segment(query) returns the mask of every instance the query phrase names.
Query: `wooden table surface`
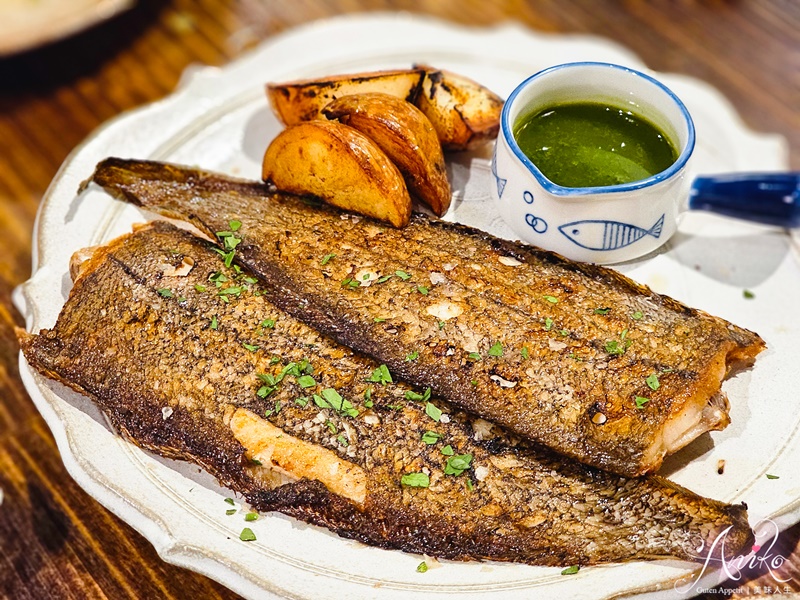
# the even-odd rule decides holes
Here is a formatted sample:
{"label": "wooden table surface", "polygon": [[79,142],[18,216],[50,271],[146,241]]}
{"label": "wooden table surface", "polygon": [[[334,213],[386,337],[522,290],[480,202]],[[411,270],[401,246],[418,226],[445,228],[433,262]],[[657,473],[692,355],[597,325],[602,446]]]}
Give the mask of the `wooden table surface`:
{"label": "wooden table surface", "polygon": [[[163,97],[175,87],[184,68],[191,64],[223,65],[258,42],[294,26],[333,15],[379,10],[399,10],[424,13],[465,24],[484,25],[515,19],[534,29],[555,33],[590,33],[608,37],[629,47],[653,69],[687,74],[706,80],[726,94],[752,129],[785,134],[789,143],[792,168],[800,169],[800,3],[796,0],[680,0],[657,2],[578,0],[501,1],[430,0],[414,1],[348,0],[139,0],[132,10],[69,39],[0,60],[0,387],[0,596],[10,598],[236,598],[235,594],[209,579],[163,562],[146,540],[84,493],[66,473],[52,436],[23,387],[18,374],[18,349],[12,328],[23,323],[10,302],[11,290],[31,275],[31,233],[39,201],[66,155],[100,124],[123,111]],[[781,535],[779,552],[791,558],[779,571],[793,591],[800,590],[800,525]],[[764,569],[747,572],[745,582],[729,582],[726,591],[745,596],[777,585]]]}

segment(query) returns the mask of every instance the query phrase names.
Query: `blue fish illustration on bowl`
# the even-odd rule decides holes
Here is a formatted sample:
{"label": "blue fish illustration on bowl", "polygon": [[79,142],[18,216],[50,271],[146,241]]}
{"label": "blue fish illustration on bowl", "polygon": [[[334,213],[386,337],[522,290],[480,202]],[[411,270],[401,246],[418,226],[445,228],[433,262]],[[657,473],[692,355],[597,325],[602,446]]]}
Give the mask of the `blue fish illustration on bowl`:
{"label": "blue fish illustration on bowl", "polygon": [[584,220],[568,223],[558,227],[559,231],[571,241],[580,247],[590,250],[605,251],[616,250],[630,245],[649,235],[655,238],[659,238],[662,232],[665,217],[663,213],[653,226],[648,229],[617,221],[607,220]]}

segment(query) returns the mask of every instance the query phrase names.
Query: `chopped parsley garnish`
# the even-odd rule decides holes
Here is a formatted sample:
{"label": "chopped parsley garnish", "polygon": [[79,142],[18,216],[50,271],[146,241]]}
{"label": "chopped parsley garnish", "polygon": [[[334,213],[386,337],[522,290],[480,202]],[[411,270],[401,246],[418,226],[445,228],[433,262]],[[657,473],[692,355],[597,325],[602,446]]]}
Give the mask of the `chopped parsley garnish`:
{"label": "chopped parsley garnish", "polygon": [[228,280],[227,276],[220,272],[215,272],[208,277],[209,281],[214,282],[217,287],[221,287],[223,283],[227,282]]}
{"label": "chopped parsley garnish", "polygon": [[418,487],[427,488],[430,484],[430,478],[426,473],[418,472],[413,473],[407,473],[401,477],[401,484],[408,487]]}
{"label": "chopped parsley garnish", "polygon": [[558,303],[558,298],[548,295],[544,295],[543,298],[548,302],[553,304]]}
{"label": "chopped parsley garnish", "polygon": [[324,266],[331,260],[337,256],[335,253],[331,253],[327,254],[321,259],[320,263],[323,267]]}
{"label": "chopped parsley garnish", "polygon": [[229,516],[230,516],[236,513],[237,511],[237,509],[229,509],[224,513]]}
{"label": "chopped parsley garnish", "polygon": [[410,353],[405,357],[405,361],[410,362],[415,360],[419,357],[419,353],[418,351],[414,351]]}
{"label": "chopped parsley garnish", "polygon": [[278,356],[272,356],[270,360],[270,365],[273,365],[279,363],[281,360],[282,359]]}
{"label": "chopped parsley garnish", "polygon": [[194,288],[197,292],[205,292],[207,288],[204,286],[200,284],[196,284],[195,283]]}
{"label": "chopped parsley garnish", "polygon": [[373,320],[374,323],[381,323],[386,321],[386,318],[380,317],[375,317]]}
{"label": "chopped parsley garnish", "polygon": [[390,274],[391,275],[386,275],[379,278],[375,281],[376,284],[380,284],[384,283],[389,280],[394,276]]}
{"label": "chopped parsley garnish", "polygon": [[444,328],[445,324],[445,322],[440,320],[441,321],[437,321],[437,323],[439,330],[442,330]]}
{"label": "chopped parsley garnish", "polygon": [[365,390],[364,395],[364,401],[363,403],[366,408],[371,408],[374,406],[374,402],[372,400],[372,389],[373,388],[369,387]]}
{"label": "chopped parsley garnish", "polygon": [[270,374],[264,373],[258,373],[257,376],[259,379],[268,385],[273,386],[277,385],[280,381],[280,379],[277,379]]}
{"label": "chopped parsley garnish", "polygon": [[[298,363],[291,361],[284,366],[278,376],[278,381],[282,380],[287,375],[291,375],[295,377],[299,377],[304,374],[312,374],[313,369],[307,359],[303,359]],[[279,357],[273,357],[270,364],[275,364],[281,360]]]}
{"label": "chopped parsley garnish", "polygon": [[384,363],[374,370],[370,377],[367,381],[372,382],[379,383],[383,385],[387,383],[393,383],[392,378],[387,366]]}
{"label": "chopped parsley garnish", "polygon": [[443,413],[440,409],[433,404],[428,401],[425,406],[425,411],[426,415],[433,419],[435,421],[439,422]]}
{"label": "chopped parsley garnish", "polygon": [[251,352],[255,352],[259,350],[259,346],[245,343],[241,345],[246,349]]}
{"label": "chopped parsley garnish", "polygon": [[613,355],[620,355],[624,354],[626,350],[630,343],[622,343],[616,340],[607,340],[604,347],[606,352]]}
{"label": "chopped parsley garnish", "polygon": [[332,434],[336,434],[338,431],[338,429],[334,423],[330,420],[326,420],[324,424],[329,430]]}
{"label": "chopped parsley garnish", "polygon": [[322,398],[329,404],[329,406],[337,410],[341,410],[343,403],[343,398],[337,391],[332,388],[324,388],[321,393]]}
{"label": "chopped parsley garnish", "polygon": [[[230,232],[218,232],[218,235],[223,238],[225,250],[232,251],[241,243],[242,239],[235,236]],[[228,235],[219,235],[223,233]],[[227,254],[226,257],[227,260]]]}
{"label": "chopped parsley garnish", "polygon": [[404,281],[410,280],[411,276],[411,275],[401,270],[397,270],[396,272],[395,270],[395,275]]}
{"label": "chopped parsley garnish", "polygon": [[472,481],[469,479],[467,479],[466,482],[466,486],[469,491],[473,491],[474,487]]}
{"label": "chopped parsley garnish", "polygon": [[650,400],[651,399],[639,396],[635,396],[635,401],[636,407],[640,409],[644,407]]}
{"label": "chopped parsley garnish", "polygon": [[237,220],[232,220],[230,221],[229,222],[229,227],[232,232],[236,232],[240,229],[242,225],[241,221]]}
{"label": "chopped parsley garnish", "polygon": [[274,319],[265,319],[261,321],[259,325],[264,328],[274,328],[275,324],[276,323]]}
{"label": "chopped parsley garnish", "polygon": [[248,276],[242,277],[242,279],[245,283],[252,285],[258,283],[258,279],[254,277]]}
{"label": "chopped parsley garnish", "polygon": [[218,321],[216,316],[214,315],[211,320],[210,327],[211,329],[216,330],[218,327]]}
{"label": "chopped parsley garnish", "polygon": [[421,439],[425,444],[432,445],[437,443],[441,439],[442,435],[434,431],[428,430],[423,434]]}
{"label": "chopped parsley garnish", "polygon": [[569,331],[565,329],[563,329],[559,331],[559,332],[561,336],[567,336],[569,335]]}
{"label": "chopped parsley garnish", "polygon": [[244,520],[248,522],[256,521],[258,518],[258,514],[254,512],[249,512],[245,514]]}
{"label": "chopped parsley garnish", "polygon": [[460,476],[465,470],[469,469],[473,458],[472,454],[464,454],[462,455],[455,455],[450,457],[447,461],[443,472],[447,475]]}
{"label": "chopped parsley garnish", "polygon": [[166,298],[170,298],[174,296],[171,290],[167,288],[158,288],[157,293],[161,296]]}
{"label": "chopped parsley garnish", "polygon": [[225,502],[233,506],[235,503],[233,499],[229,497],[224,499]]}
{"label": "chopped parsley garnish", "polygon": [[580,569],[580,565],[573,565],[571,566],[566,568],[561,571],[561,575],[572,575],[578,573]]}
{"label": "chopped parsley garnish", "polygon": [[294,400],[295,404],[301,407],[305,407],[307,406],[309,401],[309,397],[300,397]]}
{"label": "chopped parsley garnish", "polygon": [[[262,399],[267,397],[277,389],[275,386],[262,385],[257,391],[256,395]],[[273,411],[269,411],[270,414]]]}
{"label": "chopped parsley garnish", "polygon": [[653,373],[646,378],[646,382],[649,388],[655,391],[655,390],[659,389],[660,385],[661,385],[658,378],[657,374]]}
{"label": "chopped parsley garnish", "polygon": [[521,350],[520,352],[522,357],[525,359],[529,358],[529,353],[528,348],[524,346]]}
{"label": "chopped parsley garnish", "polygon": [[423,561],[417,566],[416,571],[420,573],[424,573],[428,571],[428,567],[427,562]]}
{"label": "chopped parsley garnish", "polygon": [[634,311],[636,312],[632,313],[631,318],[635,320],[639,320],[643,318],[644,314],[640,311]]}
{"label": "chopped parsley garnish", "polygon": [[317,385],[317,383],[314,378],[308,375],[303,375],[299,377],[296,380],[299,386],[303,388],[308,388],[313,387]]}
{"label": "chopped parsley garnish", "polygon": [[429,290],[427,287],[423,286],[419,285],[421,286],[417,286],[417,290],[420,294],[424,295],[428,295],[429,291]]}
{"label": "chopped parsley garnish", "polygon": [[552,326],[553,326],[554,322],[552,318],[548,317],[545,321],[545,330],[547,331],[551,330]]}
{"label": "chopped parsley garnish", "polygon": [[496,342],[496,343],[492,345],[488,351],[489,356],[498,357],[503,356],[503,347],[500,342]]}
{"label": "chopped parsley garnish", "polygon": [[430,399],[431,395],[431,388],[426,388],[423,394],[420,394],[411,390],[405,391],[405,399],[413,401],[419,401],[426,402]]}
{"label": "chopped parsley garnish", "polygon": [[243,290],[243,288],[239,286],[231,286],[227,288],[221,289],[217,294],[221,296],[225,296],[232,295],[239,296]]}
{"label": "chopped parsley garnish", "polygon": [[239,539],[246,542],[249,541],[256,541],[256,536],[250,528],[245,527],[240,534]]}
{"label": "chopped parsley garnish", "polygon": [[607,314],[611,309],[610,307],[606,307],[602,308],[597,308],[593,310],[594,314],[603,315]]}
{"label": "chopped parsley garnish", "polygon": [[344,435],[340,435],[336,437],[339,444],[345,447],[349,447],[349,442],[345,436]]}
{"label": "chopped parsley garnish", "polygon": [[441,449],[441,453],[444,455],[448,456],[452,456],[455,454],[454,450],[451,445],[446,445]]}
{"label": "chopped parsley garnish", "polygon": [[746,299],[755,299],[755,294],[750,290],[746,289],[744,290],[743,291],[743,297]]}
{"label": "chopped parsley garnish", "polygon": [[766,478],[772,480],[779,479],[779,476],[771,474],[766,474]]}
{"label": "chopped parsley garnish", "polygon": [[480,353],[476,352],[473,352],[469,353],[468,358],[475,361],[480,361],[481,357]]}
{"label": "chopped parsley garnish", "polygon": [[355,408],[349,400],[343,398],[337,391],[332,388],[326,388],[321,391],[320,395],[314,394],[313,399],[316,405],[322,408],[331,408],[343,415],[354,417],[358,415],[359,411]]}
{"label": "chopped parsley garnish", "polygon": [[355,289],[361,285],[359,281],[350,277],[346,277],[341,283],[341,287],[347,287],[351,289]]}

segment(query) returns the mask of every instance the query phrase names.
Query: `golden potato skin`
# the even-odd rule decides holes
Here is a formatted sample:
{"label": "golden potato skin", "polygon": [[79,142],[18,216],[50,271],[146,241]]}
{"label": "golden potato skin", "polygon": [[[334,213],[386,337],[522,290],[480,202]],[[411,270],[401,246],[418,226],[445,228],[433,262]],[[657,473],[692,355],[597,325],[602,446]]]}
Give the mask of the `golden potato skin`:
{"label": "golden potato skin", "polygon": [[274,112],[280,121],[287,126],[300,122],[318,118],[322,109],[331,101],[342,96],[370,92],[383,92],[413,102],[419,93],[425,72],[421,69],[401,69],[369,72],[293,81],[281,84],[269,83],[266,87],[267,96]]}
{"label": "golden potato skin", "polygon": [[410,192],[431,208],[436,215],[443,216],[449,207],[451,199],[451,192],[440,142],[430,121],[417,107],[402,99],[386,94],[377,92],[343,96],[333,101],[321,111],[328,119],[335,119],[358,130],[377,144],[395,164],[403,175]]}
{"label": "golden potato skin", "polygon": [[376,144],[352,127],[333,121],[316,120],[299,123],[286,128],[272,141],[265,152],[262,169],[263,180],[274,184],[279,190],[300,195],[313,195],[334,206],[388,222],[397,227],[408,225],[411,212],[411,199],[400,171]]}
{"label": "golden potato skin", "polygon": [[496,138],[499,128],[500,117],[504,101],[499,96],[472,80],[448,71],[438,70],[428,67],[423,67],[426,72],[421,91],[415,103],[429,119],[435,128],[444,150],[453,151],[469,150]]}

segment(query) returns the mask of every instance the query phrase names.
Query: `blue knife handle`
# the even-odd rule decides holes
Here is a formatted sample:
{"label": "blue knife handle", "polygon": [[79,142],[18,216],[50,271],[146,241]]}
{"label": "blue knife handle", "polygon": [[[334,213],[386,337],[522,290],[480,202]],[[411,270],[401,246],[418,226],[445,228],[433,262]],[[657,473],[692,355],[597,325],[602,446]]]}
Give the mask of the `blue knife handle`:
{"label": "blue knife handle", "polygon": [[800,172],[782,173],[760,173],[697,177],[693,182],[689,200],[689,208],[695,210],[703,210],[727,216],[788,228],[800,227]]}

